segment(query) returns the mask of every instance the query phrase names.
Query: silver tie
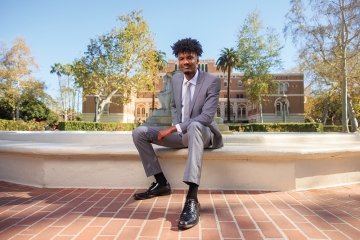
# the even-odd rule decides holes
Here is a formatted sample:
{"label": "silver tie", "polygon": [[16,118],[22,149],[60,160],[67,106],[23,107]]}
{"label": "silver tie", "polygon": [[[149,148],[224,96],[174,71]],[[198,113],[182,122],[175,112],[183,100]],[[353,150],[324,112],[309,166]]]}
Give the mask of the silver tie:
{"label": "silver tie", "polygon": [[185,84],[187,85],[185,94],[184,95],[185,99],[184,100],[184,116],[183,120],[184,122],[190,119],[190,111],[191,95],[191,84],[192,83],[188,82]]}

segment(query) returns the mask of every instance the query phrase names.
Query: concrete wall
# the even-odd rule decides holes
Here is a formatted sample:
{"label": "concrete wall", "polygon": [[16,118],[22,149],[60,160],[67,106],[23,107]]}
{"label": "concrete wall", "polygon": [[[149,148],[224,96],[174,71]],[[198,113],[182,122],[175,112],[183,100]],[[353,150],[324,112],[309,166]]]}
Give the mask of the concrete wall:
{"label": "concrete wall", "polygon": [[[205,150],[201,184],[201,188],[210,189],[267,190],[272,191],[295,190],[333,186],[360,182],[360,134],[315,134],[311,133],[285,134],[246,133],[240,134],[224,135],[225,146],[221,149]],[[154,179],[145,177],[144,171],[136,150],[132,143],[130,132],[0,132],[0,179],[6,181],[41,187],[76,187],[99,188],[147,188]],[[157,146],[156,151],[164,171],[173,188],[187,188],[182,181],[183,170],[187,156],[187,149],[174,150]]]}

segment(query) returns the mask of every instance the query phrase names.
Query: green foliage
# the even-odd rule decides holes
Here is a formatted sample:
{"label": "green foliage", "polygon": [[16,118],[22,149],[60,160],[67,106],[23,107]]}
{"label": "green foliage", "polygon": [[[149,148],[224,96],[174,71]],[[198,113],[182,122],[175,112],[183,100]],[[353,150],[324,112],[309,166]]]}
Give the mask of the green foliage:
{"label": "green foliage", "polygon": [[76,94],[80,94],[80,90],[75,83],[73,75],[74,75],[73,70],[73,66],[69,64],[65,64],[55,63],[51,68],[50,74],[56,74],[58,78],[59,92],[59,101],[58,106],[60,110],[60,114],[63,118],[64,121],[70,120],[74,120],[74,116],[76,115],[75,106],[76,108]]}
{"label": "green foliage", "polygon": [[76,83],[83,89],[83,96],[92,95],[96,97],[98,101],[95,107],[95,121],[99,121],[103,108],[114,100],[112,97],[116,94],[122,97],[117,98],[117,104],[128,103],[133,93],[139,90],[144,90],[147,86],[151,86],[154,77],[158,70],[158,66],[155,60],[157,55],[154,42],[149,30],[148,25],[139,12],[134,12],[120,17],[121,27],[116,27],[109,33],[100,36],[91,40],[83,57],[74,61],[72,70],[74,74]]}
{"label": "green foliage", "polygon": [[231,73],[234,67],[238,65],[240,61],[237,52],[232,48],[223,48],[225,49],[221,50],[221,54],[216,63],[217,67],[217,70],[221,69],[224,73],[227,72],[227,78],[228,82],[227,87],[227,121],[230,122],[230,112],[231,114],[230,107],[230,83]]}
{"label": "green foliage", "polygon": [[341,109],[343,132],[349,132],[348,125],[348,119],[350,119],[351,125],[355,126],[356,119],[352,109],[348,109],[348,95],[355,96],[359,88],[360,80],[359,76],[360,40],[359,24],[360,20],[360,5],[358,0],[324,1],[302,0],[292,0],[290,3],[290,10],[286,16],[287,18],[285,33],[290,33],[294,42],[298,48],[300,64],[301,68],[307,72],[308,78],[314,84],[318,84],[323,89],[331,86],[333,90],[341,90]]}
{"label": "green foliage", "polygon": [[340,125],[324,125],[323,129],[325,133],[326,132],[342,132],[342,126]]}
{"label": "green foliage", "polygon": [[33,69],[37,67],[33,57],[31,56],[31,52],[24,39],[19,38],[14,41],[13,46],[9,49],[0,49],[0,88],[1,90],[0,97],[5,98],[8,104],[12,110],[12,119],[17,118],[16,114],[16,109],[19,105],[20,97],[23,92],[27,91],[31,88],[37,89],[35,88],[39,86],[39,82],[33,79],[31,75]]}
{"label": "green foliage", "polygon": [[238,52],[240,60],[239,64],[237,65],[237,69],[243,71],[245,80],[250,79],[258,78],[258,76],[268,75],[271,69],[277,69],[281,68],[280,52],[282,47],[279,41],[279,36],[275,33],[273,29],[268,28],[266,34],[262,33],[263,26],[260,18],[258,12],[254,12],[249,14],[239,32],[238,39]]}
{"label": "green foliage", "polygon": [[25,119],[31,120],[33,119],[38,121],[42,120],[46,120],[48,115],[50,111],[45,105],[45,104],[36,98],[32,95],[30,95],[26,94],[22,96],[20,106],[20,118]]}
{"label": "green foliage", "polygon": [[59,115],[55,112],[50,110],[47,116],[46,122],[47,122],[48,127],[46,128],[51,129],[52,129],[58,124],[59,120]]}
{"label": "green foliage", "polygon": [[324,125],[329,124],[341,124],[341,102],[340,93],[333,90],[334,91],[315,91],[312,95],[308,97],[307,102],[305,106],[305,114],[306,118],[315,121],[323,123]]}
{"label": "green foliage", "polygon": [[246,132],[322,132],[323,130],[323,125],[320,123],[253,123],[251,124],[245,124],[238,127],[239,131]]}
{"label": "green foliage", "polygon": [[0,98],[0,119],[5,119],[9,120],[13,119],[13,112],[14,110],[11,104],[11,103],[8,98],[2,97],[4,98]]}
{"label": "green foliage", "polygon": [[239,32],[237,44],[237,49],[240,62],[235,68],[243,72],[242,80],[246,90],[247,98],[253,102],[259,104],[259,108],[261,120],[262,122],[262,96],[265,96],[275,90],[276,86],[273,75],[270,74],[271,70],[281,69],[280,50],[281,52],[282,47],[279,41],[279,36],[275,33],[273,29],[268,28],[265,35],[262,30],[262,24],[258,12],[254,12],[249,14]]}
{"label": "green foliage", "polygon": [[0,119],[0,131],[41,131],[45,130],[46,126],[46,123],[44,122],[39,122],[33,121],[25,122],[21,120],[17,121],[11,120],[6,120]]}
{"label": "green foliage", "polygon": [[[59,116],[54,112],[47,107],[44,102],[35,97],[32,92],[27,92],[20,96],[19,108],[19,112],[20,118],[26,121],[30,121],[30,126],[32,120],[37,122],[42,121],[46,121],[47,125],[47,128],[52,128],[58,121]],[[15,109],[12,106],[9,102],[7,98],[0,98],[0,119],[13,120],[13,113]]]}
{"label": "green foliage", "polygon": [[111,122],[107,123],[95,122],[90,122],[72,121],[69,121],[65,122],[59,122],[59,130],[68,131],[132,131],[136,126],[135,124],[131,123],[123,123]]}

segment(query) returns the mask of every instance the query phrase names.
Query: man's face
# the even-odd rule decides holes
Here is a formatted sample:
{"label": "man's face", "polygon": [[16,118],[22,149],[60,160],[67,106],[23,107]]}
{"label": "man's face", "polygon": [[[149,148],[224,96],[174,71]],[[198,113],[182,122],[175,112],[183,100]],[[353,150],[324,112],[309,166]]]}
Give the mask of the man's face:
{"label": "man's face", "polygon": [[198,63],[198,56],[193,52],[182,52],[178,54],[179,67],[182,72],[186,75],[191,76],[191,77],[195,75],[197,69]]}

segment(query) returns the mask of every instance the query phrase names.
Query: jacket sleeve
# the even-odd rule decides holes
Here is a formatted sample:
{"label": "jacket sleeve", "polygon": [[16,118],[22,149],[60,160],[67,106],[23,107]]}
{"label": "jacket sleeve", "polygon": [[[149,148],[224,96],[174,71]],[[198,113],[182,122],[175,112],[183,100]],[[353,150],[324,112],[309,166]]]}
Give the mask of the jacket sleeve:
{"label": "jacket sleeve", "polygon": [[190,123],[194,121],[199,122],[204,125],[206,126],[210,126],[214,119],[217,109],[218,106],[220,93],[221,85],[220,79],[216,77],[212,77],[214,78],[206,79],[206,81],[211,81],[211,82],[206,90],[205,96],[204,98],[204,102],[201,108],[201,113],[198,115],[180,124],[181,129],[185,134]]}

